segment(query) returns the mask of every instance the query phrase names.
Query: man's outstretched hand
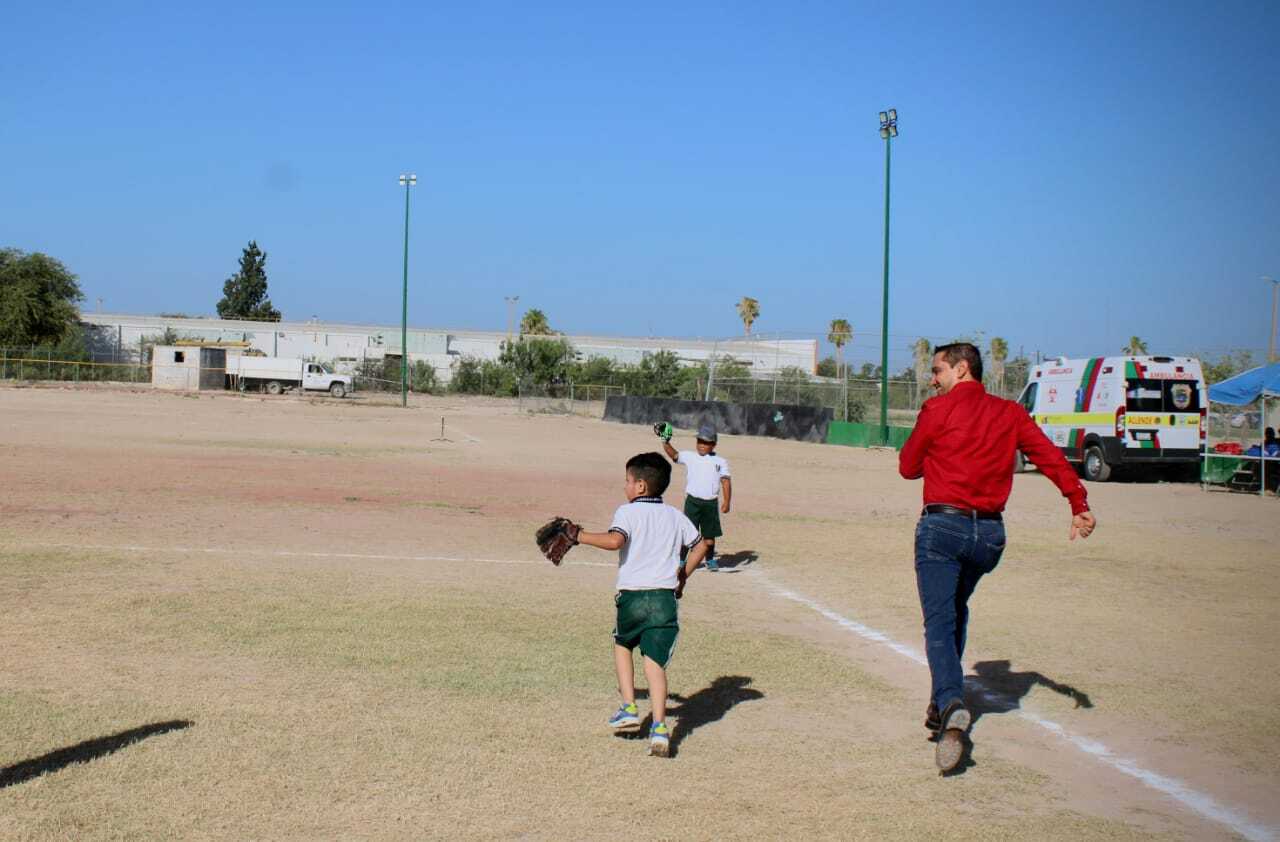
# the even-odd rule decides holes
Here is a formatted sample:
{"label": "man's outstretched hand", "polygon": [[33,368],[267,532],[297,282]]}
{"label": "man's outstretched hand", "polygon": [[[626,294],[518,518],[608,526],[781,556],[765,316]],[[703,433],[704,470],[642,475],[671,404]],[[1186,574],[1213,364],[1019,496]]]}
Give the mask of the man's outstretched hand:
{"label": "man's outstretched hand", "polygon": [[1079,514],[1073,516],[1070,531],[1070,540],[1074,540],[1078,536],[1081,538],[1088,538],[1096,527],[1097,522],[1095,517],[1092,512],[1087,510]]}

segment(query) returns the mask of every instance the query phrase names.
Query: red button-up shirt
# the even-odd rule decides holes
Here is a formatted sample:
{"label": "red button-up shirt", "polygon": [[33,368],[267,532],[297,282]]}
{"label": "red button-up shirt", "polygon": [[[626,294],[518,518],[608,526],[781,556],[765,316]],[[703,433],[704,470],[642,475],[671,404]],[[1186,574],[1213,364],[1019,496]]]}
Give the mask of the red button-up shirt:
{"label": "red button-up shirt", "polygon": [[900,454],[900,474],[907,479],[924,478],[924,504],[944,504],[986,512],[1002,512],[1012,488],[1015,454],[1018,450],[1061,490],[1070,502],[1073,515],[1088,510],[1086,492],[1073,468],[1020,404],[989,395],[978,381],[959,382],[947,393],[925,401],[913,431]]}

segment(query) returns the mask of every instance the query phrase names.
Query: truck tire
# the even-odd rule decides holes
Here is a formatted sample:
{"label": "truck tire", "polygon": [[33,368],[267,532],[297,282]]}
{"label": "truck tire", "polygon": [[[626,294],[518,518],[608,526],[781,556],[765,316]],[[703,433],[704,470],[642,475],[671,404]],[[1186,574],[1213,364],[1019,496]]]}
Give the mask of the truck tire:
{"label": "truck tire", "polygon": [[280,395],[283,391],[283,385],[278,381],[268,381],[266,385],[266,390],[268,394],[275,395]]}
{"label": "truck tire", "polygon": [[1085,479],[1094,482],[1105,482],[1109,480],[1113,469],[1106,461],[1102,448],[1094,443],[1085,449],[1083,464],[1083,474]]}
{"label": "truck tire", "polygon": [[340,382],[333,382],[330,387],[329,392],[335,398],[343,398],[346,394],[346,388],[344,384]]}

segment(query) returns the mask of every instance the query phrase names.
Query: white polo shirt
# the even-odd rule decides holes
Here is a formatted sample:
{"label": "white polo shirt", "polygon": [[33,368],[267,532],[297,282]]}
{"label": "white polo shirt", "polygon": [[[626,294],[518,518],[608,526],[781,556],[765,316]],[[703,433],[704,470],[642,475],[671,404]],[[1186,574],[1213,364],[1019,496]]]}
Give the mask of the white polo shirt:
{"label": "white polo shirt", "polygon": [[616,590],[674,589],[677,585],[681,551],[685,547],[693,547],[701,538],[698,530],[681,511],[665,504],[660,497],[640,497],[616,509],[609,531],[621,533],[626,540],[619,552],[619,565]]}
{"label": "white polo shirt", "polygon": [[695,451],[678,451],[676,462],[687,467],[687,495],[706,500],[716,500],[720,492],[720,480],[731,476],[728,462],[723,458],[713,453],[702,455]]}

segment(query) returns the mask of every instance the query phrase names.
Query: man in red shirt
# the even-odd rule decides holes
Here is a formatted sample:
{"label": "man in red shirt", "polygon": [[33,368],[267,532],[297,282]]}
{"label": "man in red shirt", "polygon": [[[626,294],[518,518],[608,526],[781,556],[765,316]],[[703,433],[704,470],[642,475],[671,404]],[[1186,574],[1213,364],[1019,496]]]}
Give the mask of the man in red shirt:
{"label": "man in red shirt", "polygon": [[931,699],[925,724],[937,735],[936,761],[944,772],[954,769],[964,754],[964,736],[972,720],[964,704],[962,658],[966,640],[968,601],[981,577],[995,569],[1006,546],[1002,513],[1011,490],[1015,457],[1018,450],[1060,489],[1071,505],[1070,539],[1089,537],[1097,522],[1088,507],[1085,490],[1071,465],[1019,404],[987,394],[982,384],[982,359],[977,347],[967,342],[937,347],[933,358],[931,385],[939,394],[924,403],[913,431],[900,454],[900,474],[907,479],[924,478],[924,508],[915,534],[915,564],[925,630],[926,651],[932,679]]}

